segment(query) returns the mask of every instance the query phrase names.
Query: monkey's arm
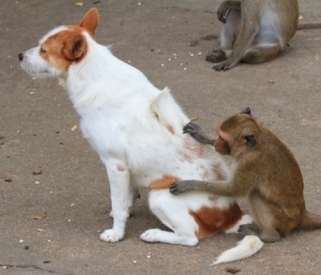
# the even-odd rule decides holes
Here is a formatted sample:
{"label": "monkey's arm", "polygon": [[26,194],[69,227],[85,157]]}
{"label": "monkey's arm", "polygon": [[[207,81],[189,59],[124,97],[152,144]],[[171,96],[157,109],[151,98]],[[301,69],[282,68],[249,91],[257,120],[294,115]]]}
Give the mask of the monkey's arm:
{"label": "monkey's arm", "polygon": [[192,121],[190,122],[184,126],[183,131],[184,134],[187,133],[189,134],[195,139],[199,142],[204,144],[208,144],[213,146],[215,142],[215,139],[212,137],[206,134],[200,126],[196,123]]}
{"label": "monkey's arm", "polygon": [[225,24],[226,23],[226,19],[228,14],[231,9],[236,9],[241,10],[241,2],[239,1],[224,1],[220,6],[217,12],[217,16],[220,21]]}
{"label": "monkey's arm", "polygon": [[243,197],[248,193],[251,188],[251,183],[247,182],[241,184],[240,182],[234,181],[222,181],[210,182],[194,180],[187,180],[183,181],[180,181],[173,183],[169,186],[170,192],[175,195],[189,191],[203,191],[213,193],[217,195],[228,197]]}

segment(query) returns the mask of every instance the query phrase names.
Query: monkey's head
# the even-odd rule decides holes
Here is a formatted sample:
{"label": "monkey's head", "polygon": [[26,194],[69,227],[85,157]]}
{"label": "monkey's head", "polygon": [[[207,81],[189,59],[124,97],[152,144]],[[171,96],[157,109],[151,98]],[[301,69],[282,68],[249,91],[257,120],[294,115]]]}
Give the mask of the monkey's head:
{"label": "monkey's head", "polygon": [[238,157],[245,153],[254,149],[258,146],[257,138],[260,132],[260,127],[252,116],[251,113],[250,108],[246,107],[241,113],[231,116],[220,125],[217,130],[218,138],[215,143],[215,150],[221,154],[225,155],[229,154],[233,156]]}

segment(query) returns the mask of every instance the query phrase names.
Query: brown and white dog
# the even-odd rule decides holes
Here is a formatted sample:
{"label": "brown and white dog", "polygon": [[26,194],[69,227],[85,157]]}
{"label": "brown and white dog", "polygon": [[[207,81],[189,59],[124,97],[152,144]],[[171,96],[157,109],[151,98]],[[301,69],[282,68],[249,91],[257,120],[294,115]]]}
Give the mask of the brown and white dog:
{"label": "brown and white dog", "polygon": [[[151,211],[172,231],[153,229],[148,230],[141,235],[141,239],[147,242],[158,242],[194,246],[200,239],[221,232],[236,233],[240,224],[251,223],[251,217],[243,214],[234,200],[202,192],[187,193],[180,196],[173,196],[168,189],[169,184],[177,180],[192,179],[211,181],[225,177],[226,166],[220,157],[214,151],[212,146],[200,144],[189,135],[183,135],[183,126],[190,121],[172,97],[168,88],[160,90],[153,86],[142,72],[115,57],[108,48],[98,43],[93,39],[99,18],[97,9],[93,8],[86,13],[79,24],[63,26],[53,29],[41,39],[38,46],[18,55],[21,67],[34,77],[57,77],[61,85],[67,92],[80,118],[80,124],[84,136],[97,152],[105,165],[110,183],[113,223],[113,227],[104,231],[100,236],[101,241],[116,242],[124,238],[126,220],[140,188],[150,188],[149,203]],[[223,253],[215,263],[227,262],[251,256],[262,248],[263,243],[256,236],[248,236],[235,247]]]}

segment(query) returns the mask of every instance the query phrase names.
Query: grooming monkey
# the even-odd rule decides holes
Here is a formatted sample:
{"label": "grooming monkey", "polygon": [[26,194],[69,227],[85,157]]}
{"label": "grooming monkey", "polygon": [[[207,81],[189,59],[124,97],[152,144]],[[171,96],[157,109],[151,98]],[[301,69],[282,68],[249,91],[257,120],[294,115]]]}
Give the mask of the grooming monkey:
{"label": "grooming monkey", "polygon": [[293,37],[297,29],[321,28],[321,23],[307,23],[298,25],[299,8],[297,0],[237,0],[235,1],[224,1],[220,6],[217,12],[218,19],[224,23],[221,31],[220,48],[215,48],[207,54],[206,60],[216,63],[213,68],[217,71],[228,70],[232,68],[242,61],[243,62],[253,64],[261,63],[275,59],[285,47],[290,39]]}
{"label": "grooming monkey", "polygon": [[[223,155],[230,155],[231,167],[230,176],[223,181],[209,182],[190,180],[173,183],[170,187],[170,192],[176,195],[180,193],[192,190],[204,191],[227,197],[247,197],[250,213],[255,223],[241,226],[239,233],[246,235],[256,235],[264,242],[274,242],[279,240],[281,236],[286,235],[295,228],[308,229],[321,229],[321,216],[315,215],[307,211],[303,195],[304,184],[299,166],[291,152],[272,132],[258,124],[251,115],[249,107],[240,113],[229,117],[217,130],[218,137],[214,145],[217,152]],[[213,138],[206,135],[196,123],[191,122],[184,127],[184,133],[190,133],[194,138],[203,143],[213,144]]]}

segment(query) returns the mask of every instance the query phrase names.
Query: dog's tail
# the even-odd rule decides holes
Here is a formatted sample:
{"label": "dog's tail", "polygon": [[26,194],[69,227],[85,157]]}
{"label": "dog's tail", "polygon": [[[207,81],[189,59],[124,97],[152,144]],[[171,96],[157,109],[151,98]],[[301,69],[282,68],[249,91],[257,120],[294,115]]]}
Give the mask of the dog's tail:
{"label": "dog's tail", "polygon": [[237,246],[223,252],[216,260],[212,265],[216,265],[217,264],[230,262],[250,257],[256,253],[261,250],[264,244],[257,236],[251,235],[247,235],[249,236],[245,236],[242,240],[238,242]]}
{"label": "dog's tail", "polygon": [[183,133],[183,126],[187,124],[189,120],[175,100],[172,96],[169,89],[167,87],[161,91],[153,100],[150,105],[150,110],[162,125],[163,125],[167,128],[171,129],[171,131],[178,133]]}

